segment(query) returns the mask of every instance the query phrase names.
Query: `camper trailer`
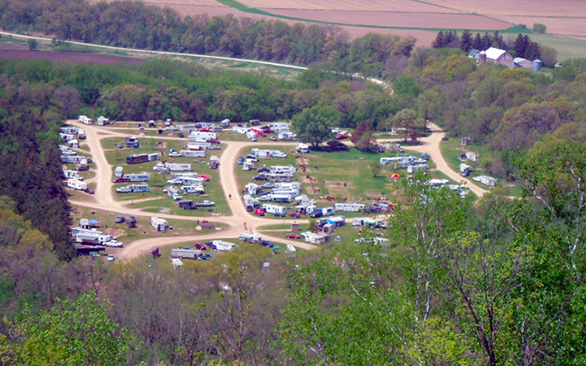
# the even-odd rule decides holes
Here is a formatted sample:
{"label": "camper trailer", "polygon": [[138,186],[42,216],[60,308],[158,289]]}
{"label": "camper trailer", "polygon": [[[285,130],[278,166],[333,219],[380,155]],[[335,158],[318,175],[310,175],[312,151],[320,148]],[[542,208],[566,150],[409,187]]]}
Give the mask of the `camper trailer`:
{"label": "camper trailer", "polygon": [[85,182],[75,179],[68,179],[67,184],[68,187],[77,190],[82,190],[82,191],[87,189],[87,185]]}
{"label": "camper trailer", "polygon": [[147,154],[135,154],[126,157],[126,164],[137,164],[149,161],[149,155]]}
{"label": "camper trailer", "polygon": [[334,206],[334,211],[353,212],[361,212],[365,209],[365,204],[353,203],[335,203]]}
{"label": "camper trailer", "polygon": [[234,243],[229,242],[221,240],[214,240],[213,239],[212,244],[216,250],[223,251],[229,251],[236,247],[237,245]]}
{"label": "camper trailer", "polygon": [[180,150],[180,154],[184,157],[195,158],[204,158],[206,154],[205,150]]}
{"label": "camper trailer", "polygon": [[146,182],[150,181],[151,175],[150,173],[146,173],[142,172],[144,173],[137,173],[123,174],[123,178],[130,182]]}
{"label": "camper trailer", "polygon": [[286,211],[287,213],[286,207],[270,204],[263,204],[262,207],[266,212],[271,214],[274,216],[282,217],[286,216]]}
{"label": "camper trailer", "polygon": [[168,224],[167,220],[161,218],[155,217],[151,217],[151,226],[157,231],[165,232],[167,229],[171,228]]}
{"label": "camper trailer", "polygon": [[150,192],[150,187],[147,185],[128,185],[127,188],[129,189],[134,193],[146,192]]}
{"label": "camper trailer", "polygon": [[248,232],[241,232],[239,236],[239,240],[251,243],[259,243],[262,241],[262,237],[260,235],[247,233]]}

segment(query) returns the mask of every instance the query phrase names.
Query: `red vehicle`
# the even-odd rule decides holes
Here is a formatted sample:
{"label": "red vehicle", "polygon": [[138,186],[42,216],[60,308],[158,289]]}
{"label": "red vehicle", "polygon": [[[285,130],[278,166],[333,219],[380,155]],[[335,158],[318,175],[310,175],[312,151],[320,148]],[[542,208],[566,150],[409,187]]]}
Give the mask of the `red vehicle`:
{"label": "red vehicle", "polygon": [[220,144],[220,141],[216,139],[210,139],[209,142],[213,144]]}
{"label": "red vehicle", "polygon": [[207,128],[200,128],[199,131],[202,132],[211,132],[211,129]]}
{"label": "red vehicle", "polygon": [[336,138],[336,139],[341,140],[343,139],[347,139],[349,137],[346,135],[338,135]]}
{"label": "red vehicle", "polygon": [[264,210],[259,208],[260,209],[255,209],[254,213],[259,216],[265,216],[265,212]]}
{"label": "red vehicle", "polygon": [[300,235],[292,233],[288,233],[290,234],[286,234],[286,238],[296,239],[300,239],[301,237]]}
{"label": "red vehicle", "polygon": [[289,217],[295,218],[299,218],[300,216],[299,212],[293,212],[289,214]]}
{"label": "red vehicle", "polygon": [[122,183],[130,181],[127,178],[119,177],[113,179],[113,183]]}
{"label": "red vehicle", "polygon": [[194,247],[197,249],[201,250],[205,250],[208,248],[204,245],[199,243],[195,243]]}
{"label": "red vehicle", "polygon": [[208,181],[210,180],[209,176],[205,175],[198,175],[198,178],[202,178],[204,181]]}

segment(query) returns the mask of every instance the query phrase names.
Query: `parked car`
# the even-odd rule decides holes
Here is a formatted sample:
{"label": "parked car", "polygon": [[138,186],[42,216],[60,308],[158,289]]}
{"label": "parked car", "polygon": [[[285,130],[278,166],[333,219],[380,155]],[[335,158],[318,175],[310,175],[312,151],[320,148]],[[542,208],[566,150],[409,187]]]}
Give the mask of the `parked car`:
{"label": "parked car", "polygon": [[346,139],[349,137],[346,135],[337,135],[336,138],[338,140]]}
{"label": "parked car", "polygon": [[181,200],[182,197],[181,196],[177,194],[173,194],[172,197],[173,200],[177,201]]}
{"label": "parked car", "polygon": [[186,136],[184,134],[180,132],[180,133],[177,134],[178,137],[183,138]]}
{"label": "parked car", "polygon": [[137,222],[137,220],[135,216],[128,216],[128,219],[132,220],[133,222]]}
{"label": "parked car", "polygon": [[200,128],[199,131],[202,132],[210,132],[212,131],[208,128]]}
{"label": "parked car", "polygon": [[275,185],[271,183],[265,183],[259,186],[264,189],[268,189],[275,188]]}
{"label": "parked car", "polygon": [[116,143],[116,147],[120,148],[120,149],[124,148],[124,145],[121,143]]}
{"label": "parked car", "polygon": [[220,141],[217,139],[211,139],[208,141],[212,144],[220,144]]}
{"label": "parked car", "polygon": [[77,171],[87,171],[89,170],[89,166],[85,165],[78,165],[76,168]]}
{"label": "parked car", "polygon": [[113,183],[122,183],[130,181],[126,178],[120,177],[118,177],[113,179]]}
{"label": "parked car", "polygon": [[194,246],[196,249],[203,250],[207,250],[207,247],[204,245],[199,243],[195,243]]}
{"label": "parked car", "polygon": [[323,217],[323,215],[322,211],[315,211],[309,216],[312,218],[316,218]]}
{"label": "parked car", "polygon": [[270,171],[270,169],[265,167],[258,169],[258,173],[269,173]]}
{"label": "parked car", "polygon": [[107,256],[107,260],[109,261],[113,261],[115,260],[115,256],[112,254],[111,254]]}
{"label": "parked car", "polygon": [[85,189],[85,192],[89,194],[95,194],[95,190],[93,188],[89,187]]}
{"label": "parked car", "polygon": [[115,218],[115,223],[123,223],[125,222],[125,218],[123,216],[119,216]]}
{"label": "parked car", "polygon": [[116,188],[116,192],[119,193],[131,193],[131,189],[127,187],[119,187],[121,188]]}
{"label": "parked car", "polygon": [[171,152],[167,155],[170,157],[182,157],[182,154],[178,152]]}
{"label": "parked car", "polygon": [[273,246],[274,248],[274,244],[271,242],[267,240],[262,240],[261,243],[261,245],[272,248]]}
{"label": "parked car", "polygon": [[116,247],[120,248],[123,247],[123,243],[122,243],[117,240],[112,240],[107,242],[106,243],[105,241],[104,246],[111,247]]}
{"label": "parked car", "polygon": [[210,177],[206,175],[201,174],[197,176],[199,177],[197,178],[200,178],[204,180],[205,181],[209,181],[210,179]]}
{"label": "parked car", "polygon": [[268,139],[272,141],[278,141],[276,140],[278,139],[273,136],[269,136]]}
{"label": "parked car", "polygon": [[289,214],[289,217],[295,218],[299,218],[301,216],[299,212],[293,212]]}
{"label": "parked car", "polygon": [[252,178],[252,180],[257,181],[267,181],[268,179],[267,177],[263,175],[258,175],[260,176],[256,176]]}
{"label": "parked car", "polygon": [[292,233],[286,234],[285,238],[296,239],[300,239],[301,237],[301,235]]}
{"label": "parked car", "polygon": [[449,141],[449,137],[443,137],[441,141],[444,142],[445,142]]}
{"label": "parked car", "polygon": [[260,209],[255,209],[254,212],[256,215],[261,216],[265,216],[265,212],[264,210],[259,208]]}
{"label": "parked car", "polygon": [[171,180],[167,180],[167,184],[174,185],[182,184],[182,180],[180,179],[169,179]]}

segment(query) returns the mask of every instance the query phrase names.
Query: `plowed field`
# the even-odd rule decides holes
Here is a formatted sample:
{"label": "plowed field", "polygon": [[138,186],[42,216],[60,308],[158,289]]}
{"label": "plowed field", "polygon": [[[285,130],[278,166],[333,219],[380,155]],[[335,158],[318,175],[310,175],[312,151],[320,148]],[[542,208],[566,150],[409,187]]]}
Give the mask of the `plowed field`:
{"label": "plowed field", "polygon": [[39,51],[29,51],[27,47],[18,45],[0,44],[0,57],[15,59],[35,60],[36,59],[47,59],[57,63],[62,62],[69,61],[74,64],[88,62],[92,62],[96,64],[114,64],[119,62],[130,63],[137,63],[146,62],[145,60],[136,58],[113,56],[97,54],[64,53],[59,53]]}

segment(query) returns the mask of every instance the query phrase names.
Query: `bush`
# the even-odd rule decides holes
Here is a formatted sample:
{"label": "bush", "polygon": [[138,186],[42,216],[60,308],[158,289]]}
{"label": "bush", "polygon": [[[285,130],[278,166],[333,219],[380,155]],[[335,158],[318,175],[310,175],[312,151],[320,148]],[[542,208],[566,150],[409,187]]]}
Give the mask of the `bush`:
{"label": "bush", "polygon": [[546,33],[546,26],[543,24],[539,23],[535,23],[533,26],[533,32],[535,33],[542,34]]}

